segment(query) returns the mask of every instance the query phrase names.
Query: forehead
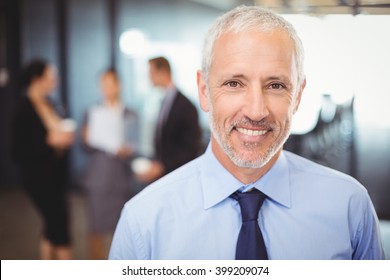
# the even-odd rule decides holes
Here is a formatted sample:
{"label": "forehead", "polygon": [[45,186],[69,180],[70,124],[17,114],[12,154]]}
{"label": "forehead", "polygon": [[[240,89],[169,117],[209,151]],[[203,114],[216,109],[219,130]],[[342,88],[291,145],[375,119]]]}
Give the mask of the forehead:
{"label": "forehead", "polygon": [[294,46],[292,40],[284,31],[278,30],[266,32],[251,31],[237,33],[231,32],[221,35],[215,42],[213,50],[213,57],[212,68],[214,64],[223,67],[227,67],[232,64],[240,64],[260,66],[261,64],[273,62],[275,63],[290,64],[295,60],[294,55]]}
{"label": "forehead", "polygon": [[101,79],[103,83],[109,83],[116,82],[116,78],[115,78],[114,74],[110,73],[105,73],[104,75],[103,73],[102,79]]}

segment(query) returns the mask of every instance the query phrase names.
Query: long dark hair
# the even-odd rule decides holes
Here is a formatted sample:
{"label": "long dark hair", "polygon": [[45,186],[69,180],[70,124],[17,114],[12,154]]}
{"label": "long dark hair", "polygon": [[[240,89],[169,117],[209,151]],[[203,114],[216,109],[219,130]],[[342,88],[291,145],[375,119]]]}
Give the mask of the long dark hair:
{"label": "long dark hair", "polygon": [[27,88],[31,84],[33,80],[37,78],[42,77],[45,71],[49,64],[46,60],[42,59],[38,58],[40,59],[35,59],[29,62],[23,69],[21,75],[21,80],[22,86],[23,88]]}

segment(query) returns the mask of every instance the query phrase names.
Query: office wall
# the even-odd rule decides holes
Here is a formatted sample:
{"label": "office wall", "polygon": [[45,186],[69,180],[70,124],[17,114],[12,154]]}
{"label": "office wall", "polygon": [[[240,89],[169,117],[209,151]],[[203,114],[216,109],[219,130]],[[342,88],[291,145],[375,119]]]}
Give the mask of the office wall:
{"label": "office wall", "polygon": [[55,64],[58,64],[58,33],[56,15],[56,1],[46,0],[33,1],[23,0],[21,3],[21,55],[23,64],[33,57],[43,57],[49,60]]}
{"label": "office wall", "polygon": [[[103,0],[87,0],[83,1],[73,0],[67,1],[67,43],[66,47],[67,51],[68,72],[69,106],[71,115],[81,128],[83,116],[88,107],[96,103],[100,100],[99,81],[99,74],[106,68],[110,66],[110,50],[108,18],[107,7],[107,1]],[[72,149],[71,168],[72,181],[75,186],[78,186],[87,158],[80,145],[81,135],[78,133],[75,144]]]}

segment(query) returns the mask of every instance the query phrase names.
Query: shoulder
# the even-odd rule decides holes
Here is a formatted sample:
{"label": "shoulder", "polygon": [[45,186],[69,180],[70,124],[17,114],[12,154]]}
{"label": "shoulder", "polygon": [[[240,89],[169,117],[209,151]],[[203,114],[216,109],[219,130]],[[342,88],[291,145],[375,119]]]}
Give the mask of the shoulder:
{"label": "shoulder", "polygon": [[327,179],[332,180],[339,180],[343,182],[346,182],[354,184],[360,184],[356,179],[351,176],[331,168],[319,164],[312,161],[290,152],[284,151],[285,156],[287,160],[290,170],[292,174],[296,174],[301,176],[316,177],[323,180]]}
{"label": "shoulder", "polygon": [[198,118],[198,111],[194,103],[187,97],[179,91],[178,91],[176,95],[175,99],[172,105],[172,109],[171,109],[174,113],[175,114],[179,114],[180,118],[177,119],[180,121],[186,121],[190,120],[192,121],[197,118]]}
{"label": "shoulder", "polygon": [[92,104],[94,105],[90,105],[85,111],[83,117],[83,122],[85,123],[89,121],[92,115],[98,114],[102,107],[102,105],[98,104]]}
{"label": "shoulder", "polygon": [[19,110],[29,110],[33,108],[32,104],[29,98],[28,97],[24,95],[19,98],[18,99],[16,103]]}
{"label": "shoulder", "polygon": [[293,182],[295,181],[302,182],[302,180],[313,185],[318,186],[325,186],[334,190],[347,191],[355,193],[366,194],[367,190],[356,179],[349,175],[325,166],[319,164],[307,159],[287,151],[283,151],[287,160],[290,171],[290,176]]}
{"label": "shoulder", "polygon": [[99,113],[100,111],[104,110],[104,106],[100,104],[95,104],[91,105],[87,108],[86,113],[87,114]]}
{"label": "shoulder", "polygon": [[176,102],[180,102],[182,104],[187,105],[187,106],[195,109],[195,106],[193,102],[185,95],[181,92],[181,91],[177,90],[176,97],[175,96]]}
{"label": "shoulder", "polygon": [[14,113],[16,118],[25,118],[28,120],[29,120],[35,115],[35,111],[33,106],[30,100],[25,96],[23,96],[19,98],[16,103],[16,107]]}

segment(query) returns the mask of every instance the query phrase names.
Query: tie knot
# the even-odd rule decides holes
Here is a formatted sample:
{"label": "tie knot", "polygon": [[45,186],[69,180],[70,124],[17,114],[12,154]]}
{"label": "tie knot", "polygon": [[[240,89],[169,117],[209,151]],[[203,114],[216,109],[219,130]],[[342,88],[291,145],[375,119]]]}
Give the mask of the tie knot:
{"label": "tie knot", "polygon": [[231,197],[236,200],[237,200],[240,206],[241,210],[242,219],[243,223],[246,222],[259,219],[258,218],[258,214],[261,207],[266,197],[266,195],[256,189],[246,192],[242,193],[237,191],[230,196]]}

